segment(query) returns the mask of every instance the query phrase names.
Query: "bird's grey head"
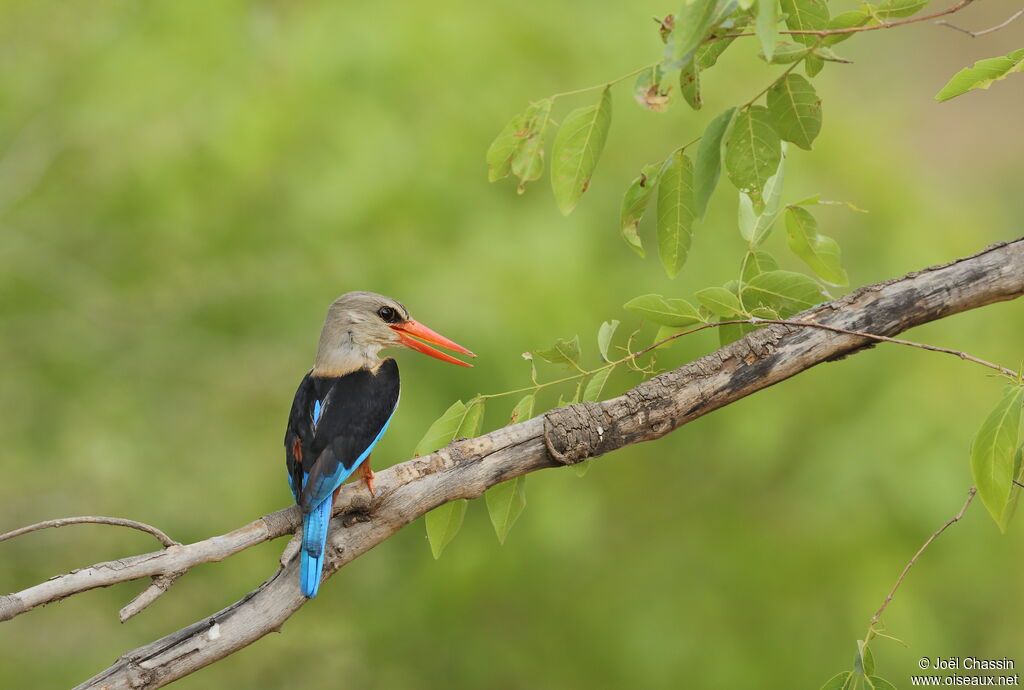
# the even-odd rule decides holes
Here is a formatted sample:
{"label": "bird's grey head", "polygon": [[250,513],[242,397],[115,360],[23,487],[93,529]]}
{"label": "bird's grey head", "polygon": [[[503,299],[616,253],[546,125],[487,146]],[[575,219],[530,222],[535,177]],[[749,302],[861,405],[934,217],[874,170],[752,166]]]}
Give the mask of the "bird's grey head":
{"label": "bird's grey head", "polygon": [[410,317],[407,308],[395,299],[377,293],[358,291],[343,294],[330,305],[320,337],[314,371],[318,375],[340,375],[362,368],[374,368],[379,361],[379,351],[385,348],[402,346],[398,333],[391,326],[409,321]]}

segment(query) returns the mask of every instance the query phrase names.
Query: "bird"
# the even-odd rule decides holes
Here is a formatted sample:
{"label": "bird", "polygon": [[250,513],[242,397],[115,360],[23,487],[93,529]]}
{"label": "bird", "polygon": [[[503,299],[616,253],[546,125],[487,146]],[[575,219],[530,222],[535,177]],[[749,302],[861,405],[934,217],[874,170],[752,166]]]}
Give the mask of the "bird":
{"label": "bird", "polygon": [[475,358],[474,353],[412,319],[406,307],[395,299],[371,292],[358,291],[342,294],[329,306],[319,339],[314,365],[300,382],[292,403],[285,436],[286,464],[290,489],[303,515],[299,581],[301,593],[310,600],[317,595],[323,570],[325,546],[333,502],[342,483],[359,468],[370,494],[374,495],[374,478],[369,459],[370,453],[386,431],[400,400],[399,368],[394,358],[380,358],[380,350],[404,347],[456,365],[471,367],[472,365],[434,348],[431,344]]}

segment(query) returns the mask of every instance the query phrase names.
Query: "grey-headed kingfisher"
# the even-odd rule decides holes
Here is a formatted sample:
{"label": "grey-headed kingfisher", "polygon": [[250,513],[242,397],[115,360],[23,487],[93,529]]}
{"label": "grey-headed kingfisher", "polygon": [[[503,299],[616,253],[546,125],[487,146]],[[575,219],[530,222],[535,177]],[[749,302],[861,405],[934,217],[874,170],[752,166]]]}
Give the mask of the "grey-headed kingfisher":
{"label": "grey-headed kingfisher", "polygon": [[331,303],[320,336],[314,367],[301,381],[294,398],[285,435],[286,461],[290,488],[303,514],[303,530],[300,557],[300,589],[308,599],[316,596],[321,579],[328,528],[334,497],[341,484],[359,467],[371,494],[374,490],[373,473],[369,466],[369,454],[384,434],[399,402],[399,370],[395,360],[378,356],[383,348],[405,347],[460,366],[472,366],[430,346],[434,344],[473,357],[473,353],[410,318],[407,308],[394,299],[370,292],[348,292]]}

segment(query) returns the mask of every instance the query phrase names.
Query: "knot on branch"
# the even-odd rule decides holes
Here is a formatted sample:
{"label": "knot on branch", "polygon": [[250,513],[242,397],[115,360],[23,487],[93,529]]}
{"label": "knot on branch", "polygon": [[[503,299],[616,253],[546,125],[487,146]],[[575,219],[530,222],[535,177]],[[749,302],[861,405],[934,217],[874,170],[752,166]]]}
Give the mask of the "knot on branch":
{"label": "knot on branch", "polygon": [[11,595],[0,596],[0,621],[5,621],[13,618],[26,610],[24,602],[18,597]]}
{"label": "knot on branch", "polygon": [[544,441],[551,458],[562,465],[572,465],[603,452],[602,447],[613,434],[612,423],[599,403],[586,402],[574,404],[548,412],[544,417]]}

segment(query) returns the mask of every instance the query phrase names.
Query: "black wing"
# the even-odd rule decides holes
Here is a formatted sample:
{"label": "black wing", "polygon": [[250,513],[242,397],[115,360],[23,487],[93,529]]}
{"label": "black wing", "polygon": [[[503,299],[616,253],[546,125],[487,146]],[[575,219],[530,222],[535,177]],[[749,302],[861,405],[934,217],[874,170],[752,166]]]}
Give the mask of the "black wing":
{"label": "black wing", "polygon": [[318,377],[308,374],[299,386],[294,399],[285,439],[289,482],[294,496],[304,511],[309,511],[329,496],[367,456],[383,433],[397,405],[399,396],[399,374],[397,364],[393,359],[386,359],[375,370],[361,369],[340,377]]}

